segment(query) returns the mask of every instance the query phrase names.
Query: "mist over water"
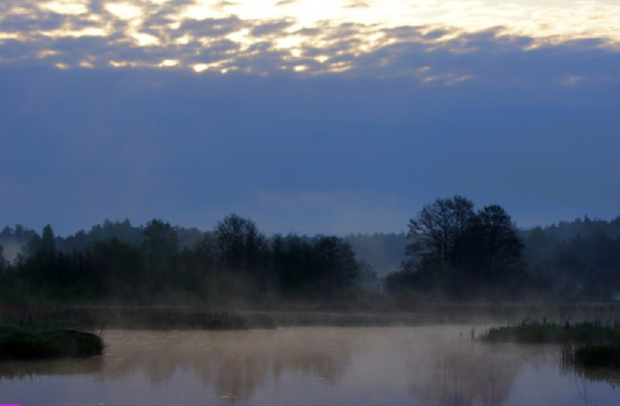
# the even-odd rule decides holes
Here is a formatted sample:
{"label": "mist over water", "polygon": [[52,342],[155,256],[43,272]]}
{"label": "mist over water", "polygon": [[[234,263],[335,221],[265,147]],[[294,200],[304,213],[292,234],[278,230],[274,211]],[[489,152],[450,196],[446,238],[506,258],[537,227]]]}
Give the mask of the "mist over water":
{"label": "mist over water", "polygon": [[[471,341],[472,325],[440,325],[433,326],[376,328],[291,328],[234,332],[178,331],[104,331],[103,337],[108,346],[103,357],[91,359],[4,363],[0,371],[0,390],[2,401],[22,404],[185,405],[329,405],[504,405],[543,404],[547,405],[616,404],[620,391],[606,381],[590,381],[560,368],[558,346],[489,345]],[[485,326],[475,326],[479,332]]]}

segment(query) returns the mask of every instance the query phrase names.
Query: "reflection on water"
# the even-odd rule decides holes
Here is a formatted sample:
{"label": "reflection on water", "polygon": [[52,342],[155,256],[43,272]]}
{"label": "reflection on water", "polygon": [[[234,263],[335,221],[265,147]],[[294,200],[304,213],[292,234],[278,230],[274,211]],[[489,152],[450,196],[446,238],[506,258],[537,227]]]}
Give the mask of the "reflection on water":
{"label": "reflection on water", "polygon": [[487,345],[471,341],[468,326],[443,325],[437,326],[382,328],[293,328],[235,332],[174,331],[170,332],[134,331],[106,331],[103,336],[107,346],[103,357],[91,359],[1,363],[0,368],[0,403],[62,405],[66,404],[143,405],[249,404],[254,405],[311,405],[324,404],[357,405],[498,405],[543,404],[548,405],[617,404],[620,392],[605,381],[598,382],[561,369],[558,361],[559,347],[552,346]]}
{"label": "reflection on water", "polygon": [[[505,403],[522,364],[522,360],[518,357],[495,354],[487,347],[460,340],[456,346],[448,337],[436,337],[431,334],[424,345],[428,352],[413,350],[408,357],[410,382],[409,387],[410,393],[420,399],[421,403],[425,405],[470,405],[474,404],[491,405],[501,405]],[[437,356],[428,356],[429,352]]]}

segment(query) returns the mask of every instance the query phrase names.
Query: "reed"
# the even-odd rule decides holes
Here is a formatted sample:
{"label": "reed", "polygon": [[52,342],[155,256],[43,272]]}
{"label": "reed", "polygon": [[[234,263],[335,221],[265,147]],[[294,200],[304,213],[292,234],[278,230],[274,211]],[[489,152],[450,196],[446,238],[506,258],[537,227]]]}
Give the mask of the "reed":
{"label": "reed", "polygon": [[562,361],[565,366],[571,366],[579,368],[605,368],[620,369],[620,343],[613,343],[609,344],[595,344],[575,346],[565,346],[562,350]]}
{"label": "reed", "polygon": [[604,323],[598,320],[577,322],[571,323],[567,321],[563,323],[534,322],[525,320],[519,324],[499,327],[490,329],[480,337],[482,341],[493,343],[504,342],[529,343],[558,343],[562,344],[575,343],[582,343],[587,344],[620,342],[620,323],[617,321]]}

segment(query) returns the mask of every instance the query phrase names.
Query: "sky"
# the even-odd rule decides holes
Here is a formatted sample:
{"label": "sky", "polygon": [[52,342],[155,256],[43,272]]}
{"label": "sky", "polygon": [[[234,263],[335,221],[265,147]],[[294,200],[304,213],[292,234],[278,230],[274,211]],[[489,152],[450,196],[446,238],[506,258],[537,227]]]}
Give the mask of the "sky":
{"label": "sky", "polygon": [[406,231],[408,220],[433,200],[463,194],[480,208],[491,203],[503,206],[519,228],[546,225],[586,216],[610,220],[620,216],[620,2],[613,0],[500,0],[344,0],[216,0],[1,0],[0,13],[0,226],[20,224],[39,231],[49,222],[58,235],[69,235],[104,221],[128,219],[137,226],[157,217],[178,226],[210,229],[231,212],[252,219],[266,233],[333,234]]}

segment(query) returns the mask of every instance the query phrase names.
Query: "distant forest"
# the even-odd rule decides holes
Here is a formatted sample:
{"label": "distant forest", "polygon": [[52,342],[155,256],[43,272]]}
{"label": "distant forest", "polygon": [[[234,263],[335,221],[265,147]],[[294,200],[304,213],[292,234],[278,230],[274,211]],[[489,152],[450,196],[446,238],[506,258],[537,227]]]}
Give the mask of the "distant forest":
{"label": "distant forest", "polygon": [[141,226],[133,226],[129,220],[104,222],[66,237],[56,236],[51,225],[38,232],[19,225],[5,227],[0,234],[0,302],[39,301],[134,304],[200,304],[235,307],[257,306],[270,309],[285,305],[321,303],[362,307],[406,306],[425,301],[519,301],[524,300],[607,301],[616,299],[620,291],[620,217],[610,221],[585,217],[544,227],[517,229],[508,214],[499,205],[489,205],[477,210],[471,201],[459,195],[429,203],[406,225],[408,232],[334,236],[264,235],[251,219],[232,214],[223,219],[211,230],[177,227],[157,218]]}

